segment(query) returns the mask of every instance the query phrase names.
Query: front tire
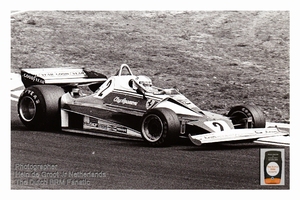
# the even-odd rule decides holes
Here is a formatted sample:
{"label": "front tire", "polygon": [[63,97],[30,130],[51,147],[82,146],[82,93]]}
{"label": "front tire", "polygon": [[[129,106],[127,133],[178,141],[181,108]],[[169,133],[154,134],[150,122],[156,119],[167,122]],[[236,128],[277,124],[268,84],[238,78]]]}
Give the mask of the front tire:
{"label": "front tire", "polygon": [[28,128],[32,130],[56,129],[60,128],[60,98],[65,92],[61,87],[50,85],[34,85],[26,88],[20,96],[18,103],[18,111],[19,117],[23,124]]}
{"label": "front tire", "polygon": [[264,115],[262,111],[261,111],[259,107],[252,105],[240,105],[232,108],[231,109],[228,114],[227,116],[231,119],[235,129],[252,128],[265,128],[266,124],[266,120]]}
{"label": "front tire", "polygon": [[180,129],[180,123],[178,118],[175,112],[167,108],[155,108],[157,109],[152,109],[145,113],[142,119],[141,131],[143,139],[150,145],[153,146],[168,146],[175,143],[179,137]]}

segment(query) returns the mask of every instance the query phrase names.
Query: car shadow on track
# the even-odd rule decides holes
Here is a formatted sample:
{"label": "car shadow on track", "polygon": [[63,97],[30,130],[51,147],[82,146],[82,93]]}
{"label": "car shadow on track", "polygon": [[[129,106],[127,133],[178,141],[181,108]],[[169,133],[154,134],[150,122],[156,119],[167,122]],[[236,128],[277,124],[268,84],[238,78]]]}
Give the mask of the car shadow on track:
{"label": "car shadow on track", "polygon": [[[120,147],[132,147],[137,148],[135,147],[144,148],[176,148],[177,150],[188,151],[208,151],[217,150],[215,151],[224,150],[230,150],[245,149],[260,148],[275,147],[271,145],[261,144],[250,142],[237,142],[233,143],[233,142],[224,143],[206,144],[201,146],[197,146],[193,145],[191,141],[187,138],[180,138],[177,143],[170,146],[158,147],[154,147],[148,144],[141,139],[137,138],[137,139],[133,138],[121,137],[112,136],[104,134],[100,135],[92,135],[69,132],[59,130],[53,131],[55,130],[48,130],[46,131],[41,131],[48,134],[70,136],[75,137],[90,138],[102,140],[108,140],[112,145]],[[40,132],[40,131],[30,131],[18,121],[11,121],[11,131]]]}

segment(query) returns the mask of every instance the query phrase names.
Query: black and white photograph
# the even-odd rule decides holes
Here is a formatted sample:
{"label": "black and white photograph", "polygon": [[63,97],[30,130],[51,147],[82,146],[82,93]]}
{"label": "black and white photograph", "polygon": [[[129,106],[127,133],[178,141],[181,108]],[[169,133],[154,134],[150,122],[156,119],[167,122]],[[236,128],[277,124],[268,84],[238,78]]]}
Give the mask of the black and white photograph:
{"label": "black and white photograph", "polygon": [[[9,84],[10,100],[9,149],[10,191],[31,190],[37,191],[52,190],[108,191],[115,190],[179,191],[194,190],[198,196],[203,191],[234,191],[246,190],[255,191],[288,191],[292,188],[290,160],[291,124],[291,11],[286,9],[201,9],[201,6],[189,9],[169,9],[165,6],[161,9],[103,9],[97,7],[90,9],[10,9],[10,37]],[[273,162],[275,152],[280,152],[280,165],[276,154],[277,163]],[[262,179],[265,169],[270,175]]]}

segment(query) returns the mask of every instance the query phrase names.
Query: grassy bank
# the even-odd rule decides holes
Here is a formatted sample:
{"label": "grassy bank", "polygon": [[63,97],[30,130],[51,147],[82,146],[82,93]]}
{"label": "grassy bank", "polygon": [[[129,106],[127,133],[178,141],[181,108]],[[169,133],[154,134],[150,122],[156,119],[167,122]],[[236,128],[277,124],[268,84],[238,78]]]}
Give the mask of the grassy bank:
{"label": "grassy bank", "polygon": [[289,70],[289,47],[290,43],[289,32],[289,12],[280,11],[248,12],[181,11],[177,12],[173,11],[147,12],[129,11],[116,12],[108,11],[98,12],[86,11],[82,12],[76,11],[58,12],[33,11],[12,16],[11,26],[11,72],[19,72],[21,68],[54,67],[65,67],[70,66],[83,67],[103,73],[108,76],[113,75],[121,64],[125,63],[131,66],[133,73],[151,76],[155,85],[166,88],[175,86],[186,96],[203,109],[224,112],[231,106],[244,103],[258,105],[263,109],[269,121],[282,122],[289,122]]}

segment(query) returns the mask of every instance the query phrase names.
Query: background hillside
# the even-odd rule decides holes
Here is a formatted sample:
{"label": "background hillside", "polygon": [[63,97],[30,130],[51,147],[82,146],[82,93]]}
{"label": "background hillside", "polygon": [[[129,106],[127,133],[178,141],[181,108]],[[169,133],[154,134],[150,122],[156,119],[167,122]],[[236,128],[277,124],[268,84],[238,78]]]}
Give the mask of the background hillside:
{"label": "background hillside", "polygon": [[33,11],[12,16],[11,24],[11,72],[19,72],[21,68],[54,67],[83,67],[97,71],[109,76],[114,74],[122,63],[128,64],[132,69],[133,73],[151,76],[155,85],[166,88],[175,86],[186,96],[201,108],[205,110],[212,110],[224,113],[232,106],[238,104],[255,104],[261,107],[267,116],[268,121],[283,122],[289,122],[289,91],[290,85],[289,48],[290,44],[289,11],[244,11],[240,12],[230,11],[159,11],[155,12],[127,11],[100,11],[96,12],[88,11],[66,11]]}

